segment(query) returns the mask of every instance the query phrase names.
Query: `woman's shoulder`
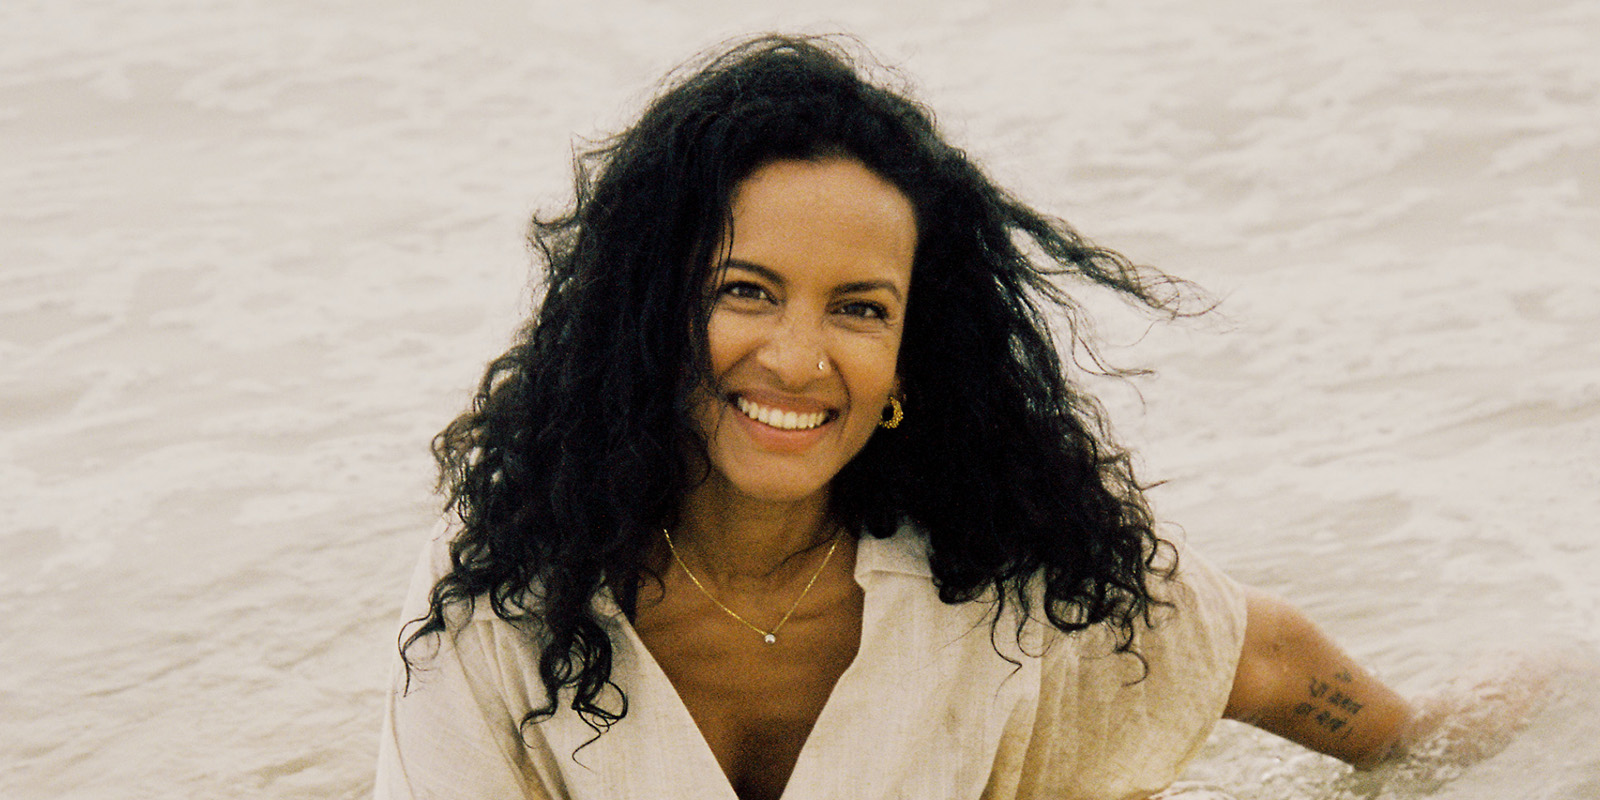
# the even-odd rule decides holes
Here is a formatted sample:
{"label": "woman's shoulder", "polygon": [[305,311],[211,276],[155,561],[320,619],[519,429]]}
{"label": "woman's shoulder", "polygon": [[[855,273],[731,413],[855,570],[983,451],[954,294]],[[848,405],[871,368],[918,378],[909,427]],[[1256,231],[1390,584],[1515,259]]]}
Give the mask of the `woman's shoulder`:
{"label": "woman's shoulder", "polygon": [[[421,675],[442,658],[464,674],[466,682],[491,695],[517,697],[516,706],[531,708],[530,703],[542,702],[543,692],[535,670],[537,659],[528,659],[528,653],[542,646],[536,632],[537,615],[524,614],[514,622],[497,614],[486,591],[445,600],[439,610],[443,626],[423,626],[430,615],[435,588],[452,570],[451,544],[456,533],[448,524],[438,523],[430,532],[421,547],[401,617],[401,638],[408,643],[405,651],[408,662],[421,668]],[[411,639],[416,632],[432,627],[431,632]]]}
{"label": "woman's shoulder", "polygon": [[[1153,604],[1149,614],[1135,621],[1130,651],[1117,652],[1119,632],[1102,625],[1072,634],[1048,630],[1050,644],[1041,657],[1039,692],[1027,758],[1044,774],[1069,775],[1078,783],[1147,792],[1170,783],[1209,735],[1225,708],[1243,640],[1243,601],[1239,586],[1182,540],[1170,543],[1155,566],[1177,566],[1168,579],[1153,571],[1148,577]],[[1095,732],[1086,745],[1082,732]]]}
{"label": "woman's shoulder", "polygon": [[[458,527],[440,519],[432,528],[423,542],[412,575],[404,606],[402,622],[407,625],[430,613],[434,594],[441,581],[453,574],[452,546],[459,533]],[[446,629],[458,635],[474,627],[526,629],[528,623],[537,618],[531,599],[538,594],[531,586],[518,600],[520,607],[507,607],[514,612],[521,611],[519,624],[515,625],[496,613],[487,591],[472,591],[453,592],[444,597],[441,609]]]}
{"label": "woman's shoulder", "polygon": [[1219,627],[1242,636],[1245,613],[1245,589],[1241,585],[1189,543],[1186,536],[1160,540],[1163,544],[1148,578],[1151,595],[1159,604],[1152,618],[1157,626],[1168,620]]}
{"label": "woman's shoulder", "polygon": [[889,537],[880,538],[862,532],[857,547],[855,573],[859,582],[864,576],[875,574],[894,574],[932,579],[932,571],[930,563],[931,549],[926,531],[912,521],[902,521]]}
{"label": "woman's shoulder", "polygon": [[1245,589],[1182,538],[1166,540],[1146,577],[1151,603],[1146,613],[1136,620],[1132,632],[1132,652],[1138,654],[1136,676],[1150,695],[1225,697],[1242,648],[1245,629]]}
{"label": "woman's shoulder", "polygon": [[[1151,628],[1172,617],[1216,616],[1217,620],[1242,625],[1244,610],[1244,588],[1191,545],[1186,536],[1158,539],[1145,579],[1154,606]],[[890,536],[882,538],[862,535],[858,548],[856,572],[858,578],[875,573],[886,573],[933,579],[931,560],[934,551],[926,528],[912,521],[903,520]],[[1035,575],[1029,586],[1030,600],[1043,601],[1042,575]],[[979,601],[992,603],[993,597],[980,597]]]}
{"label": "woman's shoulder", "polygon": [[[1112,617],[1083,629],[1061,630],[1045,620],[1046,589],[1043,574],[1036,574],[1028,586],[1028,627],[1039,644],[1047,664],[1076,664],[1072,669],[1106,670],[1117,679],[1110,682],[1137,682],[1156,673],[1187,672],[1189,667],[1213,674],[1231,671],[1242,645],[1245,620],[1244,588],[1192,547],[1185,539],[1162,540],[1144,576],[1149,601],[1142,613],[1136,613],[1125,628]],[[1080,610],[1067,609],[1064,615],[1070,620]]]}

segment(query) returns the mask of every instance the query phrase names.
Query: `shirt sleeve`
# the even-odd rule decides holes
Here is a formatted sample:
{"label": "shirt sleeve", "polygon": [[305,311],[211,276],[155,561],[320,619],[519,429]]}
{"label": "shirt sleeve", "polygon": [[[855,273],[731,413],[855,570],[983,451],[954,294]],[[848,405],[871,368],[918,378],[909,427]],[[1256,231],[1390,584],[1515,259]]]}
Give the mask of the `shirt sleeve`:
{"label": "shirt sleeve", "polygon": [[[510,626],[488,614],[451,614],[448,631],[419,639],[408,652],[413,665],[409,675],[397,652],[386,704],[374,794],[376,800],[516,799],[553,800],[565,795],[544,776],[554,774],[535,768],[548,754],[536,730],[519,724],[529,705],[507,686],[497,654],[506,649],[498,641]],[[402,626],[427,612],[429,594],[436,580],[448,570],[448,537],[440,530],[427,545],[415,571],[402,615]]]}
{"label": "shirt sleeve", "polygon": [[1174,543],[1179,570],[1171,582],[1152,576],[1152,596],[1169,604],[1153,608],[1151,624],[1136,624],[1133,655],[1114,652],[1113,632],[1103,627],[1059,638],[1046,650],[1041,667],[1038,703],[1025,735],[1009,736],[1011,752],[1024,751],[1015,781],[1015,798],[1143,798],[1168,786],[1200,749],[1226,707],[1243,642],[1245,623],[1244,589],[1181,542]]}

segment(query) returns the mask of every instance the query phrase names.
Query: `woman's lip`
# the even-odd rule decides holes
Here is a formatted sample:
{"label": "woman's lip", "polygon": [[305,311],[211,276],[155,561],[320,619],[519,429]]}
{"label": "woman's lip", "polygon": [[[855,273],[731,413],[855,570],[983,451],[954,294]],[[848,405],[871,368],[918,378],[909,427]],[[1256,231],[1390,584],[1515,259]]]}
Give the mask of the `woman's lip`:
{"label": "woman's lip", "polygon": [[730,396],[727,406],[738,426],[745,431],[750,440],[759,450],[781,454],[797,454],[804,453],[827,436],[838,416],[837,412],[830,411],[809,413],[824,413],[825,417],[820,424],[807,428],[792,429],[777,427],[753,418],[738,408],[739,396]]}
{"label": "woman's lip", "polygon": [[828,410],[803,412],[777,407],[763,406],[743,396],[734,395],[726,402],[740,416],[762,426],[789,433],[816,431],[826,426],[838,417],[838,413]]}
{"label": "woman's lip", "polygon": [[726,401],[737,407],[738,399],[743,398],[759,405],[780,411],[804,414],[827,412],[830,417],[836,416],[838,407],[808,398],[789,397],[755,390],[730,392],[726,396]]}

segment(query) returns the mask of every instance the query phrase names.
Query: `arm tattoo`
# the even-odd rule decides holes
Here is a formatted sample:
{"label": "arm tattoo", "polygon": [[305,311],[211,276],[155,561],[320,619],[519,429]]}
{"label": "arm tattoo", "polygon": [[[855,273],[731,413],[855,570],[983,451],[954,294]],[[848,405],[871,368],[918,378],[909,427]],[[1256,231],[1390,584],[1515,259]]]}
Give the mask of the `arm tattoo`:
{"label": "arm tattoo", "polygon": [[[1313,677],[1309,679],[1308,701],[1299,703],[1293,710],[1294,714],[1332,733],[1341,733],[1341,737],[1350,735],[1349,723],[1363,710],[1364,704],[1353,697],[1346,689],[1337,687],[1332,682]],[[1354,683],[1354,677],[1349,670],[1342,670],[1332,676],[1332,680],[1344,684]]]}

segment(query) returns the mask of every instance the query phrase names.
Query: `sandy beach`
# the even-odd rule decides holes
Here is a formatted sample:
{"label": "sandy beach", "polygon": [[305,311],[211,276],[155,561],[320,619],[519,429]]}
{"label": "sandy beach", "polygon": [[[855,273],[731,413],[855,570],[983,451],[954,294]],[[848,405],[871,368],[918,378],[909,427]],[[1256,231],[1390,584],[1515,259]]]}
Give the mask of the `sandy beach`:
{"label": "sandy beach", "polygon": [[[1164,325],[1087,294],[1114,362],[1155,372],[1132,382],[1096,380],[1121,437],[1135,448],[1160,515],[1236,577],[1290,597],[1406,693],[1424,693],[1475,663],[1560,644],[1600,648],[1600,57],[1600,4],[1578,0],[1427,2],[820,2],[783,10],[725,0],[556,2],[7,0],[0,10],[0,725],[0,796],[8,798],[348,798],[368,796],[400,601],[417,551],[438,516],[427,440],[462,408],[485,362],[503,349],[536,295],[523,233],[529,213],[566,202],[571,151],[627,122],[673,65],[729,37],[762,29],[853,32],[907,79],[955,139],[1023,198],[1063,216],[1092,239],[1196,282],[1220,302],[1214,314]],[[1340,765],[1231,725],[1221,727],[1191,776],[1240,800],[1571,798],[1600,797],[1600,689],[1571,686],[1503,753],[1459,774],[1364,789]]]}

